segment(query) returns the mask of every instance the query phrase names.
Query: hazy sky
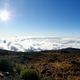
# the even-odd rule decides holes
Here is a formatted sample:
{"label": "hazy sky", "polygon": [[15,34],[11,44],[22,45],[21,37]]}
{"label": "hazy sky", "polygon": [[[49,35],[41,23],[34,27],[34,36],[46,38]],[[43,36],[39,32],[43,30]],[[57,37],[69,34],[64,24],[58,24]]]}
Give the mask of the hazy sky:
{"label": "hazy sky", "polygon": [[3,14],[0,14],[1,15],[0,20],[0,34],[1,36],[5,35],[20,36],[24,36],[22,35],[27,36],[80,36],[80,0],[0,0],[0,12]]}

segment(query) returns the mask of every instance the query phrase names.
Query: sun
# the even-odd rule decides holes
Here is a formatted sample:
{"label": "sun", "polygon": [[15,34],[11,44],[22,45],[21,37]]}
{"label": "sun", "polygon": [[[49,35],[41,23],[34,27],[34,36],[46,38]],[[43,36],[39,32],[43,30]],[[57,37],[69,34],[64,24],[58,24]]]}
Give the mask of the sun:
{"label": "sun", "polygon": [[4,21],[8,21],[10,18],[10,12],[7,10],[1,10],[0,13],[0,20]]}

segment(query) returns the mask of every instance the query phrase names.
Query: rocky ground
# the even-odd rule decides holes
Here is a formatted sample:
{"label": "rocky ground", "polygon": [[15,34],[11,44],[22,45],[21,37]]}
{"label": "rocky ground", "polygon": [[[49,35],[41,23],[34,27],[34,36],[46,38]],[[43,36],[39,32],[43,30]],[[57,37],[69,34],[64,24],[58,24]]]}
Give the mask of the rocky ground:
{"label": "rocky ground", "polygon": [[[10,72],[6,71],[2,71],[2,69],[0,69],[0,80],[23,80],[21,74],[19,73],[18,75],[18,72],[16,68],[16,65],[20,65],[18,66],[21,67],[23,69],[32,69],[36,71],[39,76],[41,80],[80,80],[80,50],[78,49],[66,48],[68,49],[56,50],[49,51],[33,52],[13,52],[4,50],[0,50],[0,61],[4,59],[6,60],[6,59],[10,61],[12,63],[13,67],[12,66],[13,70],[13,71],[12,75]],[[35,79],[30,79],[33,80]]]}

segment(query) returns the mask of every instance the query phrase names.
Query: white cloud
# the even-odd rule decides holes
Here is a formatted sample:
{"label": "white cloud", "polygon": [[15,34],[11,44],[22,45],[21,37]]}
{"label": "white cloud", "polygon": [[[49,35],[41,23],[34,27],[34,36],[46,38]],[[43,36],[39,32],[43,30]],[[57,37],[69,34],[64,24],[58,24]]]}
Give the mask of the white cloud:
{"label": "white cloud", "polygon": [[15,38],[11,38],[7,39],[9,38],[0,39],[0,48],[3,49],[1,48],[14,51],[24,51],[22,52],[27,51],[31,51],[29,50],[33,51],[32,50],[34,51],[47,50],[49,50],[58,49],[70,47],[76,48],[80,48],[80,38],[54,38],[56,37],[50,38],[17,38],[13,37]]}

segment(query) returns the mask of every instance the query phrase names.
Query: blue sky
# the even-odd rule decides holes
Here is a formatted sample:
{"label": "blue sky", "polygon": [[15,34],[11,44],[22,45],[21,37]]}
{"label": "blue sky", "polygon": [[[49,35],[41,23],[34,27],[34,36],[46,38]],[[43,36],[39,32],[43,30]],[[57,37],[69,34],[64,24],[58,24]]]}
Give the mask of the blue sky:
{"label": "blue sky", "polygon": [[[11,12],[11,15],[10,20],[5,22],[0,20],[0,35],[4,35],[19,36],[80,36],[80,0],[0,0],[0,8],[1,10],[7,7],[9,12]],[[5,5],[7,4],[8,6]]]}

